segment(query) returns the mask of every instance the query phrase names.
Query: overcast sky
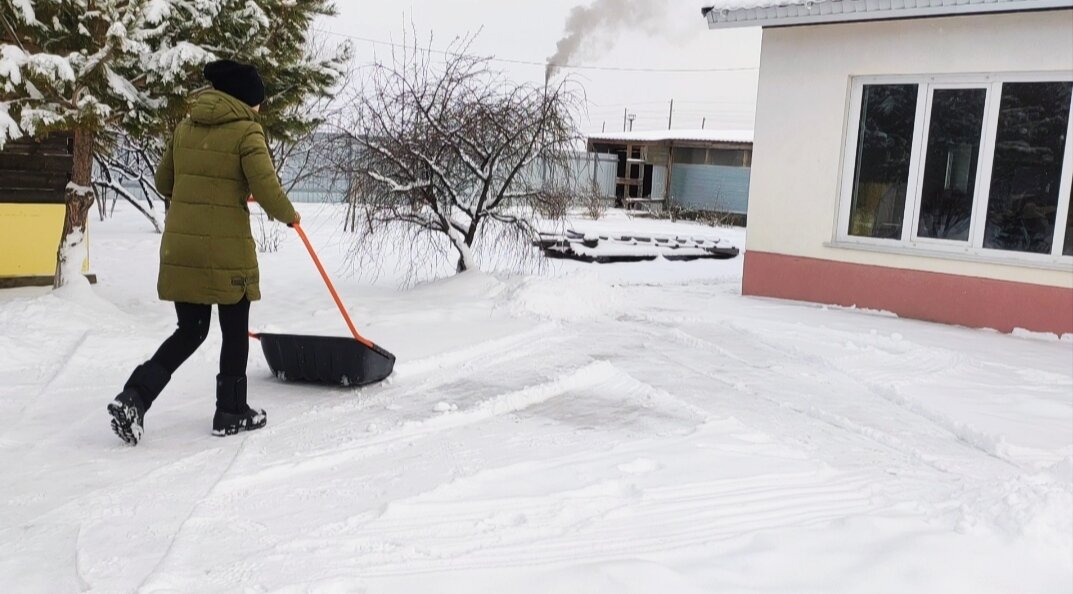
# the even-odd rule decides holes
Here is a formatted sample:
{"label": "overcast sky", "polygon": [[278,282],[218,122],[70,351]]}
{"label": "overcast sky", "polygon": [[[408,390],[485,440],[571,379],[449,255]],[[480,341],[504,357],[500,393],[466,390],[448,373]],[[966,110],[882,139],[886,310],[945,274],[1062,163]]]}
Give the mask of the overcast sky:
{"label": "overcast sky", "polygon": [[[571,63],[603,67],[670,69],[742,69],[746,70],[694,72],[630,72],[582,69],[568,71],[582,82],[589,100],[587,132],[599,131],[605,123],[608,131],[622,130],[624,107],[636,114],[634,130],[666,129],[670,99],[675,99],[674,128],[699,128],[705,116],[708,128],[739,129],[752,127],[760,49],[760,29],[708,30],[699,10],[703,0],[604,0],[616,6],[639,6],[637,14],[623,15],[621,30],[606,28],[588,37],[581,53],[571,59]],[[434,35],[433,47],[445,48],[455,36],[480,30],[473,52],[505,59],[542,62],[554,53],[572,7],[590,5],[591,1],[545,0],[522,2],[506,0],[424,0],[382,1],[336,0],[340,15],[317,26],[335,33],[388,41],[400,41],[404,24],[412,19],[419,33]],[[545,70],[540,66],[498,63],[512,78],[542,83]],[[375,49],[384,52],[386,48],[355,40],[356,63],[371,61]]]}

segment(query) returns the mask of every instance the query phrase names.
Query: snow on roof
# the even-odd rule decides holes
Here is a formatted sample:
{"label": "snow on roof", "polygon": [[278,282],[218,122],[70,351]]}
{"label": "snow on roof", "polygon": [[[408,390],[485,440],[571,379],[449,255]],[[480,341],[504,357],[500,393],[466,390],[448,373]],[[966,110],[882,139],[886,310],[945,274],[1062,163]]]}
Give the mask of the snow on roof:
{"label": "snow on roof", "polygon": [[596,133],[588,135],[589,141],[624,141],[647,142],[676,141],[713,142],[736,143],[753,143],[753,130],[729,130],[695,129],[691,130],[675,129],[673,130],[655,130],[605,133]]}
{"label": "snow on roof", "polygon": [[[811,0],[710,0],[709,5],[702,10],[711,10],[720,11],[725,10],[729,11],[772,7],[779,6],[785,6],[804,5]],[[827,0],[813,0],[814,3],[822,2]]]}
{"label": "snow on roof", "polygon": [[710,29],[721,28],[759,26],[769,27],[859,21],[936,17],[973,14],[1041,10],[1070,9],[1070,0],[709,0],[701,12],[708,20]]}

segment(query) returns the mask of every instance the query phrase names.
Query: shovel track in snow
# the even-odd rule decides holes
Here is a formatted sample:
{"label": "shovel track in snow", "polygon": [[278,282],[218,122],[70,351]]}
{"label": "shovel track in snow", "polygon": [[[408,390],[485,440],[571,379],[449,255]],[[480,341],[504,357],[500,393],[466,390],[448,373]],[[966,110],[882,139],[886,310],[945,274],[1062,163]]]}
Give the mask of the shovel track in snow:
{"label": "shovel track in snow", "polygon": [[[333,464],[337,461],[350,461],[382,455],[395,448],[407,446],[416,440],[447,430],[459,428],[498,416],[514,413],[559,395],[567,391],[609,379],[614,376],[614,368],[607,363],[595,362],[579,368],[565,369],[543,382],[520,390],[502,393],[478,402],[470,408],[449,414],[425,415],[402,423],[399,427],[371,437],[369,432],[355,431],[346,440],[302,451],[297,458],[287,462],[270,462],[234,481],[240,482],[256,481],[283,475],[290,476],[303,471],[314,471]],[[394,393],[413,390],[401,386],[392,388]],[[300,432],[291,438],[300,442],[305,439]],[[324,422],[318,419],[310,419],[313,425]],[[380,398],[390,398],[389,394],[382,394]],[[294,433],[293,423],[287,430]]]}
{"label": "shovel track in snow", "polygon": [[268,556],[282,561],[294,552],[345,556],[340,561],[364,576],[388,576],[437,571],[560,564],[572,562],[580,555],[591,561],[625,558],[640,554],[699,546],[756,532],[793,527],[807,528],[874,510],[867,478],[846,475],[833,480],[814,474],[788,477],[784,475],[646,489],[634,489],[627,483],[608,483],[550,496],[456,501],[429,501],[427,496],[397,502],[388,513],[352,526],[353,533],[341,538],[319,536],[314,540],[299,540],[279,547]]}
{"label": "shovel track in snow", "polygon": [[[998,438],[983,434],[969,426],[955,422],[900,394],[895,386],[883,386],[859,377],[851,371],[832,363],[827,359],[809,355],[791,347],[771,344],[752,336],[749,341],[777,356],[776,361],[783,359],[790,361],[805,359],[813,369],[824,369],[834,373],[850,386],[862,389],[885,407],[891,409],[890,415],[911,415],[938,430],[931,433],[954,438],[942,440],[947,444],[955,444],[1013,468],[1020,469],[1017,464],[1003,457],[994,449]],[[826,409],[814,402],[795,402],[786,398],[778,398],[750,390],[757,396],[840,429],[850,431],[882,445],[903,453],[913,459],[946,473],[956,472],[955,467],[943,460],[941,455],[912,446],[903,439],[877,427]],[[674,328],[668,332],[650,332],[654,335],[663,335],[694,348],[707,349],[726,356],[729,350],[707,340],[698,338],[679,328]],[[695,373],[706,375],[718,381],[726,381],[706,369],[685,363],[680,356],[663,355]],[[936,367],[932,356],[933,373],[948,371],[960,361],[956,356]],[[772,365],[762,366],[752,362],[746,362],[752,367],[763,369],[768,373],[786,373],[785,369],[772,369]],[[736,333],[747,336],[754,332],[732,326]],[[849,390],[859,395],[861,389]],[[905,426],[915,426],[919,423],[906,423]]]}

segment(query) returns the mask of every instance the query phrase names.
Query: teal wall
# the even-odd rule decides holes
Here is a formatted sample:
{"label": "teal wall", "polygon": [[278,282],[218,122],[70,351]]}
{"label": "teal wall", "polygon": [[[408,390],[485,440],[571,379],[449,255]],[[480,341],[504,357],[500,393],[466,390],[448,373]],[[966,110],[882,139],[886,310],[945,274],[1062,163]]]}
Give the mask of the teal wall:
{"label": "teal wall", "polygon": [[712,165],[697,165],[675,164],[672,171],[672,190],[671,197],[673,202],[686,209],[747,214],[750,168]]}

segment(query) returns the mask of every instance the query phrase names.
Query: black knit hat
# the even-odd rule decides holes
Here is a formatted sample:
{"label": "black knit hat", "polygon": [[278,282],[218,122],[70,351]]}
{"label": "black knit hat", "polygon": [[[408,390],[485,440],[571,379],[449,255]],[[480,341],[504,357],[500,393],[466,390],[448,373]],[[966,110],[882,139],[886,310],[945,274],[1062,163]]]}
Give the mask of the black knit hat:
{"label": "black knit hat", "polygon": [[265,91],[264,84],[259,74],[254,66],[230,60],[219,60],[207,64],[204,68],[204,75],[212,84],[215,89],[230,95],[242,101],[252,107],[262,104],[265,99]]}

